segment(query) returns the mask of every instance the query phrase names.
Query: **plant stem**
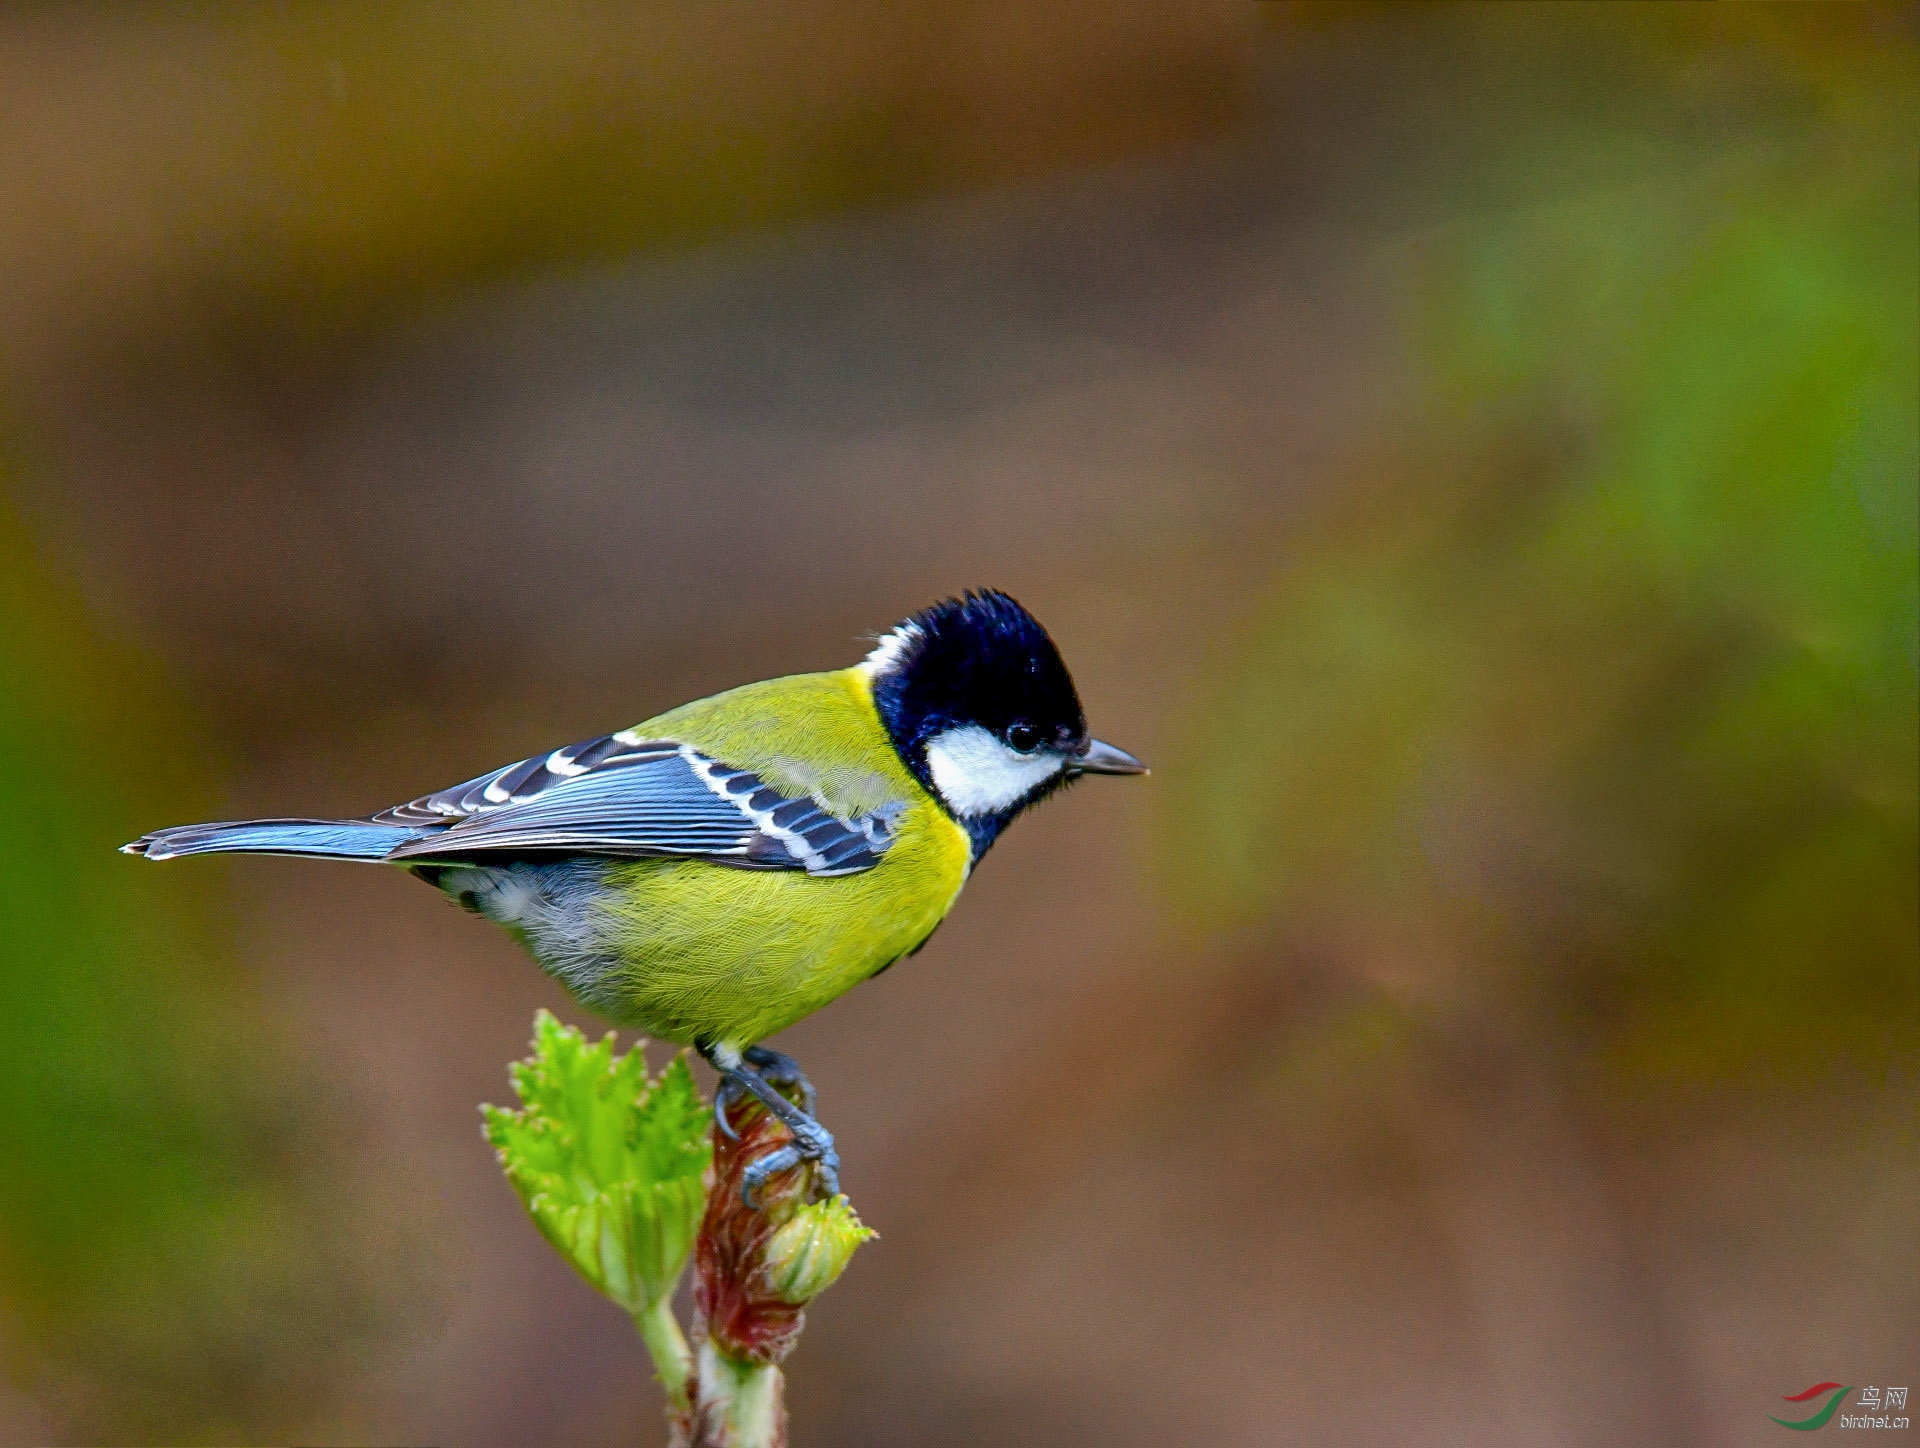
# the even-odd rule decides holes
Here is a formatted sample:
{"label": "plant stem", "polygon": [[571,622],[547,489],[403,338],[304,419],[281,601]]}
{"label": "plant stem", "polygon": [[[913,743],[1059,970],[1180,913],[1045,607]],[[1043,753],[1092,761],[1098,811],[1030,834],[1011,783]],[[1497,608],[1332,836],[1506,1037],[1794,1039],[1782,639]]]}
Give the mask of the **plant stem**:
{"label": "plant stem", "polygon": [[673,1313],[670,1295],[663,1295],[660,1299],[634,1314],[634,1320],[655,1366],[657,1376],[665,1389],[674,1410],[682,1414],[689,1410],[691,1381],[694,1369],[693,1354],[682,1330]]}
{"label": "plant stem", "polygon": [[708,1341],[702,1343],[699,1355],[696,1448],[787,1448],[783,1377],[778,1365],[742,1361],[727,1356]]}

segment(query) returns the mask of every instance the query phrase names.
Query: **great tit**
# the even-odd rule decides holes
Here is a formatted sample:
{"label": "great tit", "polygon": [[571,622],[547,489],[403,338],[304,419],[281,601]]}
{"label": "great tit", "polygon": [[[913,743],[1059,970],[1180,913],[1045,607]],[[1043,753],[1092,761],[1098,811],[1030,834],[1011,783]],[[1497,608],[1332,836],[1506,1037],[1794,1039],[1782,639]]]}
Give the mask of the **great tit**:
{"label": "great tit", "polygon": [[1082,774],[1144,774],[1134,756],[1090,737],[1073,680],[1046,629],[1008,594],[987,589],[937,603],[898,624],[854,667],[748,684],[356,820],[272,819],[163,828],[122,848],[152,860],[223,851],[393,862],[505,929],[582,1005],[618,1024],[697,1049],[722,1076],[716,1116],[746,1091],[789,1126],[791,1143],[756,1163],[742,1189],[751,1203],[767,1177],[810,1159],[823,1193],[838,1191],[834,1141],[814,1118],[813,1091],[793,1061],[759,1043],[922,947],[952,906],[970,873],[1012,818]]}

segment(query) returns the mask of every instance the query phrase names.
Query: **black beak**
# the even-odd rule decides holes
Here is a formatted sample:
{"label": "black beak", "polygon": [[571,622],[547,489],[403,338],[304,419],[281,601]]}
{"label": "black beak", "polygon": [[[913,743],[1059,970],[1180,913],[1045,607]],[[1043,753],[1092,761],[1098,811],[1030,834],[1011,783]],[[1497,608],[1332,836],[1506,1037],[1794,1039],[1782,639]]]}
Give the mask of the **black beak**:
{"label": "black beak", "polygon": [[1097,740],[1092,740],[1081,753],[1068,759],[1067,768],[1068,775],[1095,774],[1128,775],[1140,775],[1149,773],[1147,766],[1126,751]]}

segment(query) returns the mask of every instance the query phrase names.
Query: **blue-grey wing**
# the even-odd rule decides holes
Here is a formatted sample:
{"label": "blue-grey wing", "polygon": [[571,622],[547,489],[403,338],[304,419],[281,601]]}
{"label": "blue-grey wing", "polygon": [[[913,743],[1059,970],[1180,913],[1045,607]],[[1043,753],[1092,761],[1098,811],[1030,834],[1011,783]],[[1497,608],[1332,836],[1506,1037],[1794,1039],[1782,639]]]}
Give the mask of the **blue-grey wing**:
{"label": "blue-grey wing", "polygon": [[647,763],[677,753],[681,746],[671,740],[642,740],[626,733],[604,735],[511,764],[463,783],[386,810],[372,817],[378,823],[431,825],[453,823],[535,797],[556,784],[600,769]]}
{"label": "blue-grey wing", "polygon": [[375,816],[380,821],[431,827],[432,831],[392,852],[391,859],[448,860],[487,855],[553,852],[694,858],[751,868],[804,870],[813,875],[844,875],[871,868],[890,845],[897,807],[846,820],[809,796],[789,797],[750,772],[723,764],[682,743],[611,735],[528,760]]}

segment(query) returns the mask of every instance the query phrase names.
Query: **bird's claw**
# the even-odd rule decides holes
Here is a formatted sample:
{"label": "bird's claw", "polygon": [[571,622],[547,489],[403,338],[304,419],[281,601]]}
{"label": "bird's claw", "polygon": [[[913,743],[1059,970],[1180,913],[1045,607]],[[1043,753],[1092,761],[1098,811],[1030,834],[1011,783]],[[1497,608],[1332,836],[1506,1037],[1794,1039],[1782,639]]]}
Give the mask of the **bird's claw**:
{"label": "bird's claw", "polygon": [[815,1162],[814,1193],[816,1199],[830,1199],[840,1194],[838,1175],[839,1162],[836,1152],[830,1148]]}
{"label": "bird's claw", "polygon": [[738,1141],[739,1137],[729,1118],[730,1107],[743,1095],[742,1090],[731,1076],[722,1076],[715,1091],[713,1108],[716,1130],[730,1140]]}
{"label": "bird's claw", "polygon": [[838,1158],[830,1137],[821,1131],[822,1142],[802,1143],[800,1137],[750,1163],[742,1173],[740,1193],[743,1204],[753,1211],[760,1210],[760,1191],[767,1181],[780,1173],[794,1168],[810,1160],[814,1165],[813,1195],[817,1198],[831,1198],[839,1193]]}
{"label": "bird's claw", "polygon": [[[762,1081],[774,1086],[791,1088],[800,1098],[799,1107],[806,1116],[812,1117],[816,1108],[817,1094],[811,1082],[792,1057],[762,1046],[753,1046],[742,1053],[742,1059]],[[715,1128],[728,1139],[736,1141],[740,1138],[730,1121],[730,1108],[748,1093],[736,1075],[723,1069],[714,1099]]]}
{"label": "bird's claw", "polygon": [[761,1079],[777,1087],[789,1087],[798,1093],[800,1109],[811,1118],[816,1112],[817,1094],[811,1082],[792,1057],[767,1047],[755,1045],[742,1052],[745,1062],[755,1068]]}
{"label": "bird's claw", "polygon": [[761,1189],[769,1178],[778,1173],[799,1165],[804,1158],[795,1145],[788,1144],[751,1162],[742,1173],[740,1192],[742,1202],[749,1210],[758,1211],[761,1206],[759,1199]]}
{"label": "bird's claw", "polygon": [[[740,1138],[730,1119],[730,1109],[744,1097],[751,1097],[788,1129],[791,1140],[748,1163],[741,1174],[740,1197],[749,1210],[760,1210],[760,1191],[771,1177],[809,1162],[815,1165],[811,1184],[815,1197],[839,1194],[838,1160],[832,1136],[814,1119],[815,1090],[793,1058],[764,1047],[752,1046],[729,1061],[718,1052],[702,1047],[702,1053],[721,1075],[714,1097],[715,1130],[736,1143]],[[799,1105],[780,1091],[783,1086],[801,1098]]]}

